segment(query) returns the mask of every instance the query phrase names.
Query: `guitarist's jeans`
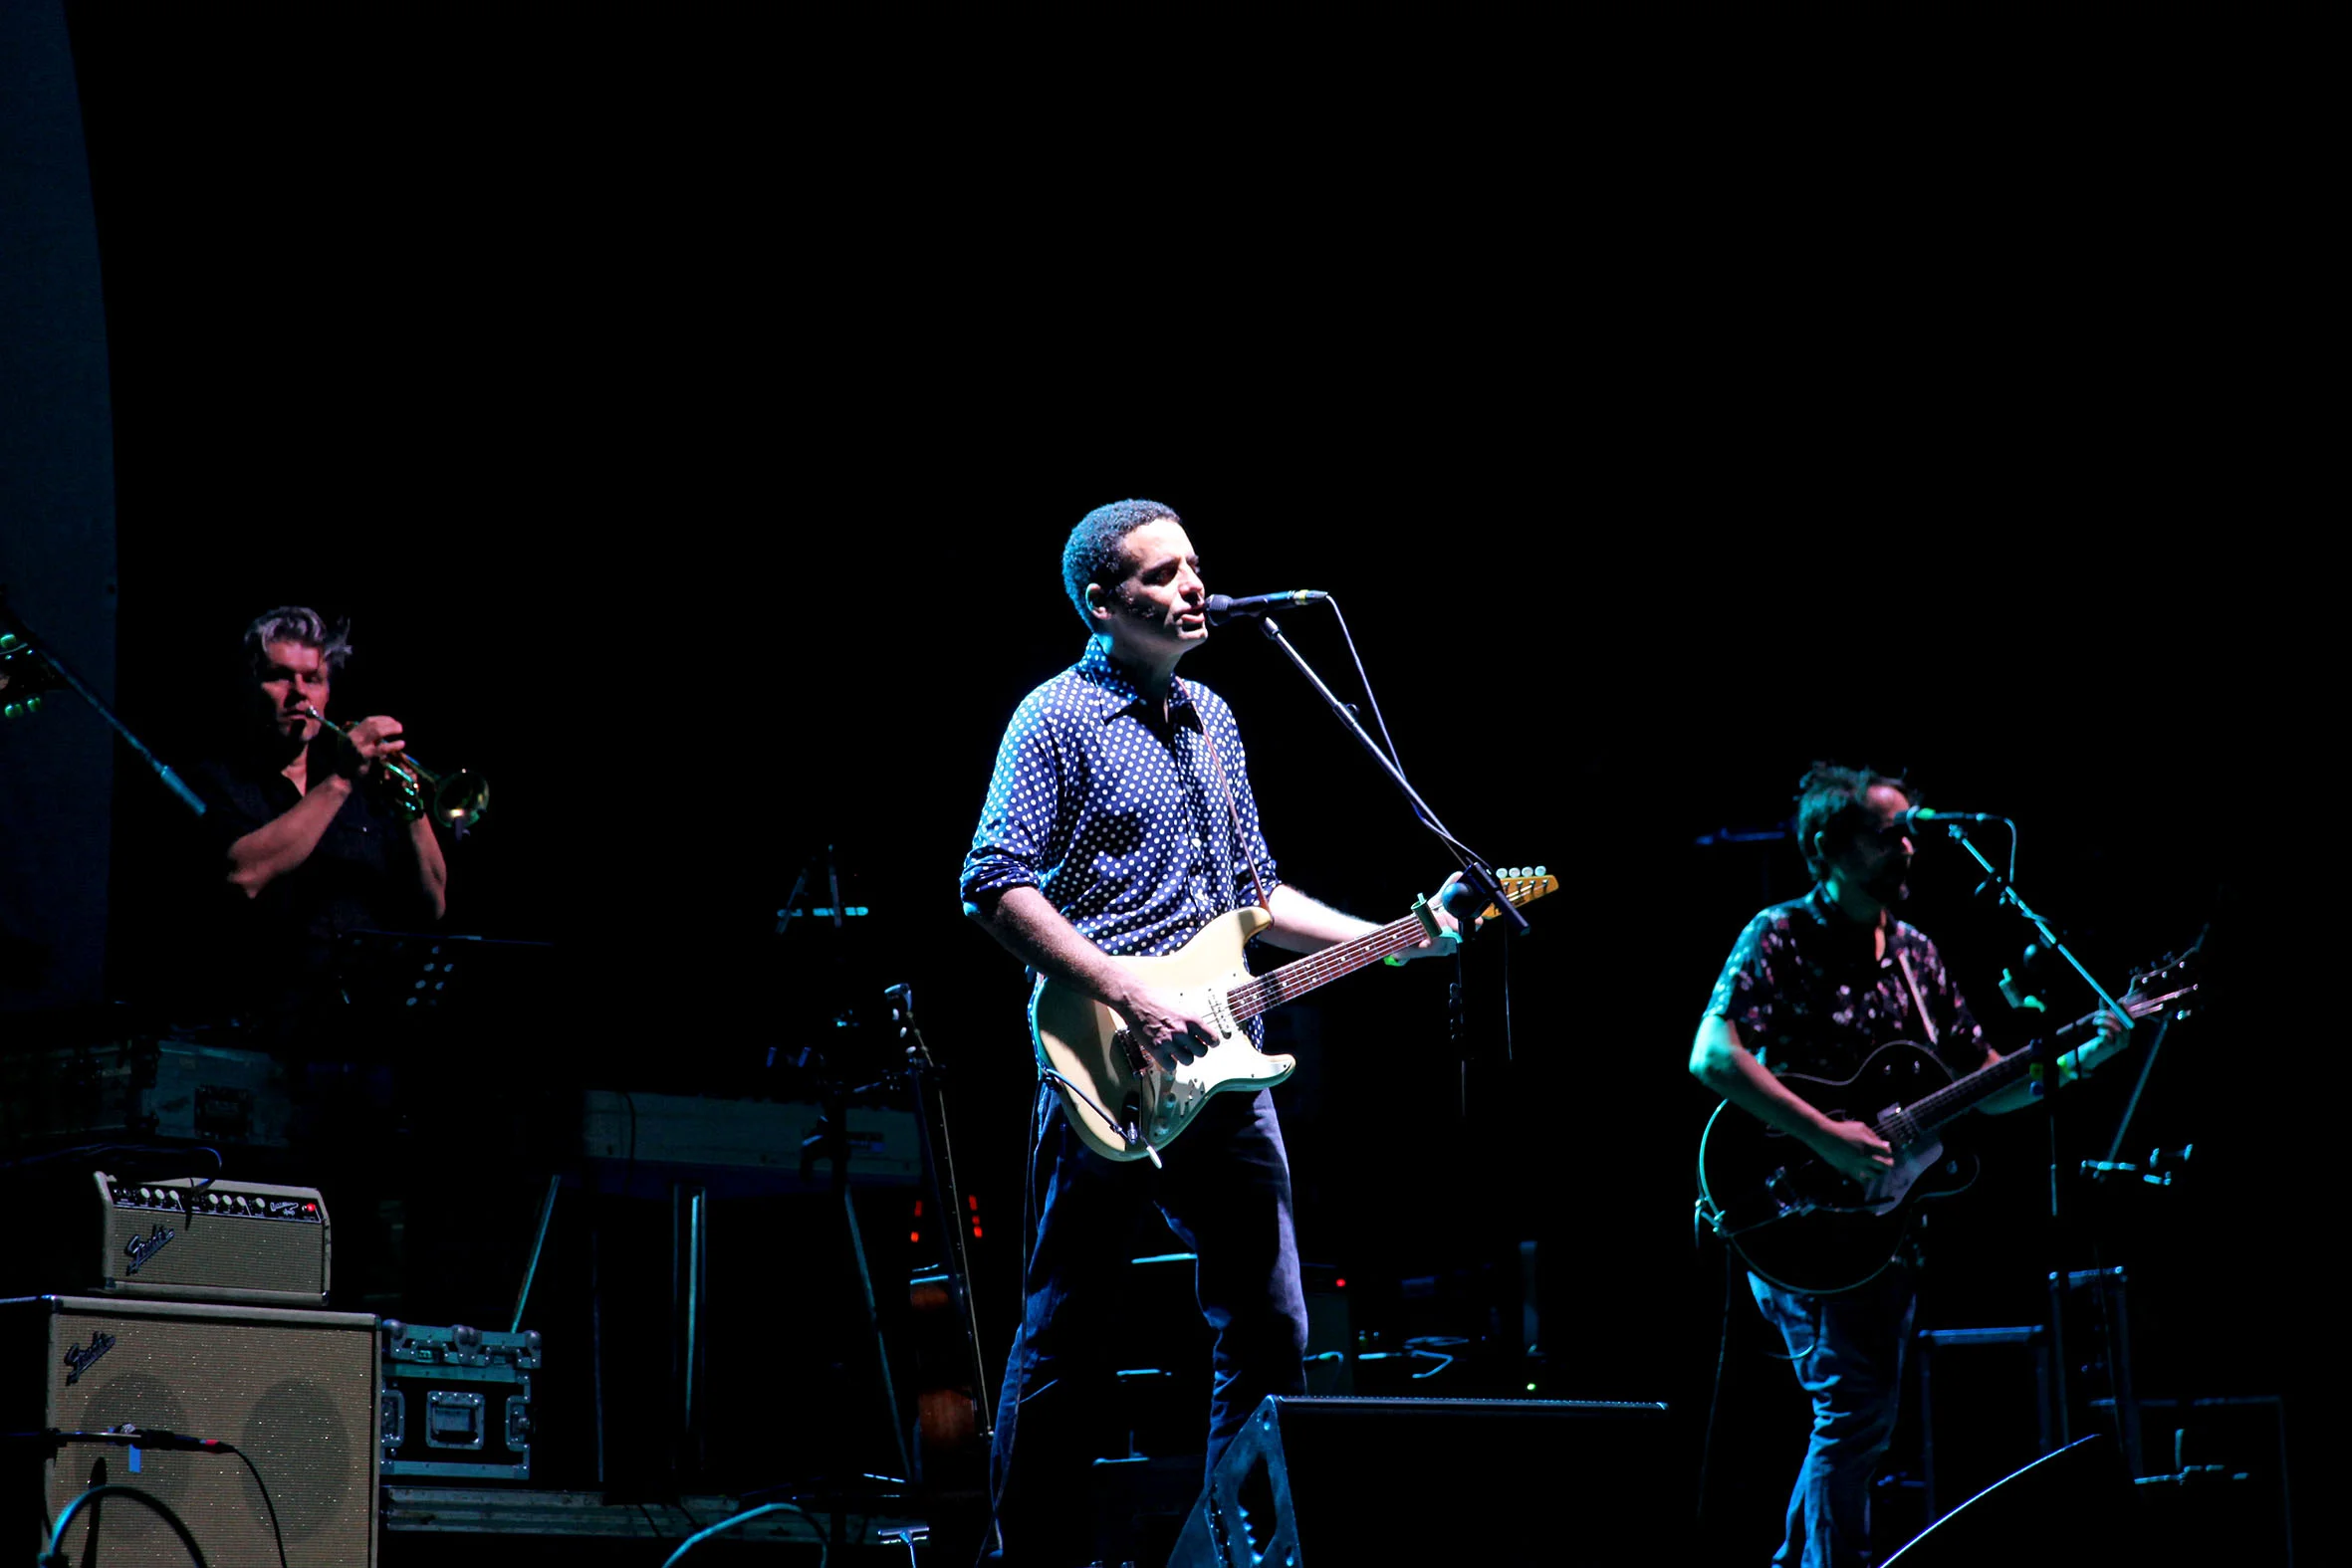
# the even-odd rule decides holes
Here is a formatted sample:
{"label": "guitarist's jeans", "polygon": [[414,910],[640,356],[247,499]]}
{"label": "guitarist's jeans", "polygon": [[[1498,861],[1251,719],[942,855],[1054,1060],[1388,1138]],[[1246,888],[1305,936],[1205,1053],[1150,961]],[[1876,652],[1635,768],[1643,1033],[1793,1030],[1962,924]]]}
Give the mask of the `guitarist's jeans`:
{"label": "guitarist's jeans", "polygon": [[1854,1568],[1868,1561],[1868,1486],[1895,1427],[1903,1364],[1915,1306],[1915,1283],[1899,1262],[1862,1287],[1836,1294],[1815,1296],[1786,1291],[1751,1273],[1751,1288],[1763,1313],[1783,1336],[1799,1382],[1811,1397],[1814,1415],[1810,1444],[1789,1500],[1783,1543],[1771,1561],[1788,1568]]}
{"label": "guitarist's jeans", "polygon": [[1008,1563],[1027,1568],[1067,1568],[1095,1557],[1091,1461],[1125,1450],[1116,1419],[1115,1369],[1176,1364],[1157,1359],[1174,1347],[1138,1341],[1124,1313],[1133,1272],[1130,1239],[1154,1207],[1197,1258],[1198,1303],[1215,1336],[1207,1460],[1211,1467],[1265,1396],[1303,1394],[1306,1321],[1294,1235],[1290,1173],[1270,1091],[1218,1093],[1165,1158],[1165,1169],[1101,1159],[1072,1135],[1051,1089],[1042,1089],[1032,1177],[1038,1220],[1025,1279],[1025,1309],[999,1396],[991,1480]]}

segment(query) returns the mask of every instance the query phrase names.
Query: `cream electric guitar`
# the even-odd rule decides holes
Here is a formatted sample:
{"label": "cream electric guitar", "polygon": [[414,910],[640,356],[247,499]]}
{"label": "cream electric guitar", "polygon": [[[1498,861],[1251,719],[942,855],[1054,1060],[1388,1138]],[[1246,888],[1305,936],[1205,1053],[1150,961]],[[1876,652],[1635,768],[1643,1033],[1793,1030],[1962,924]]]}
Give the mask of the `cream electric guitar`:
{"label": "cream electric guitar", "polygon": [[[1254,977],[1245,967],[1245,945],[1272,922],[1265,910],[1249,905],[1216,918],[1175,954],[1117,960],[1154,987],[1173,993],[1189,1009],[1213,1022],[1219,1041],[1171,1072],[1155,1068],[1115,1011],[1073,988],[1041,977],[1029,1005],[1032,1034],[1041,1076],[1056,1086],[1071,1124],[1088,1148],[1113,1161],[1152,1159],[1187,1128],[1214,1092],[1280,1085],[1295,1070],[1295,1058],[1258,1051],[1243,1027],[1246,1020],[1340,977],[1420,944],[1434,928],[1434,918],[1418,905],[1413,915]],[[1517,908],[1556,890],[1559,880],[1536,867],[1497,872],[1505,897]],[[1490,904],[1478,920],[1500,913]]]}

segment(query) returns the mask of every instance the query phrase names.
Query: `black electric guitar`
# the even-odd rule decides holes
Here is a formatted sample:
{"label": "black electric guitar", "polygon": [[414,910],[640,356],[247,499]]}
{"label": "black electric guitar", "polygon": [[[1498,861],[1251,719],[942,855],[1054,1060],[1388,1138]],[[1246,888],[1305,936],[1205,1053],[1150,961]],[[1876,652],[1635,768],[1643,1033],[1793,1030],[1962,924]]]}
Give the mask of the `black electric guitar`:
{"label": "black electric guitar", "polygon": [[[1831,1294],[1861,1286],[1888,1267],[1910,1228],[1916,1203],[1965,1191],[1980,1174],[1975,1154],[1947,1150],[1940,1131],[1955,1119],[2038,1070],[2049,1072],[2069,1040],[2090,1033],[2095,1013],[2068,1023],[2047,1038],[1958,1078],[1930,1051],[1909,1041],[1893,1041],[1874,1050],[1854,1076],[1838,1081],[1784,1073],[1778,1081],[1831,1119],[1865,1122],[1892,1150],[1894,1166],[1865,1185],[1840,1176],[1803,1143],[1725,1101],[1710,1117],[1699,1150],[1700,1215],[1757,1274],[1791,1291]],[[2135,1020],[2174,1008],[2197,989],[2182,960],[2171,960],[2137,976],[2120,1006]]]}

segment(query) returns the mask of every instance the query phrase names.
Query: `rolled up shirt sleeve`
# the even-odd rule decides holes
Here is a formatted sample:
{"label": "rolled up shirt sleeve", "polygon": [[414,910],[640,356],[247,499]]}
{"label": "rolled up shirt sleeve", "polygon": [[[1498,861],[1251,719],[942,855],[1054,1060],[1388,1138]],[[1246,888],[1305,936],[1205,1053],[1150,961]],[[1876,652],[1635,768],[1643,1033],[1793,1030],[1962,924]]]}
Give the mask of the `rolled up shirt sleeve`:
{"label": "rolled up shirt sleeve", "polygon": [[1776,971],[1786,952],[1787,918],[1774,910],[1765,910],[1752,919],[1738,938],[1712,992],[1706,1012],[1730,1020],[1749,1049],[1762,1055],[1777,1033],[1779,994],[1784,980]]}
{"label": "rolled up shirt sleeve", "polygon": [[1018,708],[1001,743],[981,815],[961,872],[961,895],[967,910],[978,908],[980,899],[1018,886],[1041,886],[1046,874],[1066,852],[1060,759],[1046,693],[1035,693]]}

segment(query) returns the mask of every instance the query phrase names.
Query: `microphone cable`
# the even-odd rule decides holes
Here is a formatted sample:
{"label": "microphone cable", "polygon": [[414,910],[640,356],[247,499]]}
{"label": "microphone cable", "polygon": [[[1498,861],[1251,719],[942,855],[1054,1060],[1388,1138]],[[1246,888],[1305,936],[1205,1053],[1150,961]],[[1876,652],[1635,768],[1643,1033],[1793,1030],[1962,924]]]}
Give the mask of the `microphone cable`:
{"label": "microphone cable", "polygon": [[[37,1436],[53,1449],[68,1443],[92,1443],[130,1449],[151,1448],[161,1452],[225,1453],[238,1457],[252,1475],[267,1510],[280,1568],[288,1568],[288,1558],[279,1517],[266,1482],[254,1461],[240,1448],[220,1440],[198,1439],[159,1429],[136,1429],[105,1432],[63,1431],[51,1430]],[[71,1508],[59,1522],[60,1531],[71,1514]],[[103,1485],[93,1490],[111,1489]]]}
{"label": "microphone cable", "polygon": [[187,1527],[177,1514],[159,1499],[143,1489],[119,1483],[103,1483],[84,1490],[61,1513],[51,1533],[48,1544],[38,1561],[40,1568],[72,1568],[71,1558],[61,1549],[65,1533],[76,1515],[85,1507],[106,1496],[115,1495],[138,1502],[161,1516],[174,1532],[197,1568],[210,1568],[207,1560]]}

